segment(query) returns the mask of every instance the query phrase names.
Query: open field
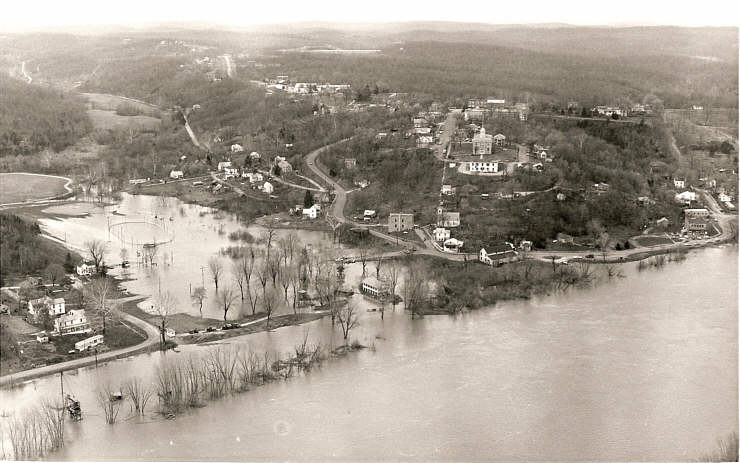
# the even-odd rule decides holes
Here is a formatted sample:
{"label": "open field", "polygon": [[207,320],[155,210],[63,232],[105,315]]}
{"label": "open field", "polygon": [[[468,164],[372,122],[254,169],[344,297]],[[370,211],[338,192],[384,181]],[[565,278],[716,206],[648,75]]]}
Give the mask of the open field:
{"label": "open field", "polygon": [[161,120],[154,117],[142,115],[130,116],[117,115],[115,111],[96,109],[89,109],[87,112],[92,122],[95,129],[114,129],[120,127],[126,127],[130,125],[134,125],[144,130],[154,130],[160,125]]}
{"label": "open field", "polygon": [[158,116],[159,109],[155,106],[141,101],[120,96],[100,93],[83,93],[82,95],[87,98],[90,104],[91,108],[111,111],[115,111],[118,107],[120,105],[124,104],[128,106],[134,107],[139,110],[143,114],[147,114],[151,116]]}
{"label": "open field", "polygon": [[71,181],[67,178],[37,174],[17,173],[4,173],[0,175],[0,204],[9,204],[28,201],[46,199],[60,196],[71,191],[66,185]]}
{"label": "open field", "polygon": [[668,244],[672,244],[673,242],[672,240],[666,237],[654,236],[640,236],[632,239],[636,242],[641,246],[651,246]]}

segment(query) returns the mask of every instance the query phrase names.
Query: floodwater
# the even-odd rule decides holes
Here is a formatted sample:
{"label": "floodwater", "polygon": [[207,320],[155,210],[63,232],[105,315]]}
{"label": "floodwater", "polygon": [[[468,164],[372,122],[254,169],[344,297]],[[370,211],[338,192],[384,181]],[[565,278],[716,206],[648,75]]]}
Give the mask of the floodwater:
{"label": "floodwater", "polygon": [[[209,259],[215,257],[221,261],[223,269],[219,282],[219,288],[232,287],[239,293],[232,276],[230,258],[219,254],[220,250],[245,244],[228,238],[230,233],[245,230],[259,243],[264,231],[262,227],[240,223],[233,215],[197,205],[184,203],[176,199],[144,195],[129,195],[124,193],[120,202],[105,207],[82,203],[47,208],[47,212],[60,215],[55,219],[40,219],[40,225],[45,232],[61,240],[85,255],[85,242],[95,239],[107,242],[106,264],[118,266],[109,273],[126,278],[122,286],[133,294],[154,295],[161,291],[170,291],[177,299],[176,312],[200,316],[198,307],[192,304],[189,296],[192,289],[201,286],[206,287],[207,293],[202,316],[219,319],[224,315],[218,305],[214,285],[208,265]],[[317,248],[321,245],[331,246],[331,234],[301,230],[277,230],[273,242],[290,233],[294,233],[302,243]],[[247,301],[242,305],[239,297],[234,308],[228,313],[228,319],[237,319],[252,312]],[[147,265],[142,247],[146,243],[157,243],[154,266]],[[139,303],[141,309],[151,312],[152,301],[148,300]],[[125,259],[131,262],[125,270],[118,265]],[[254,244],[264,249],[264,244]]]}
{"label": "floodwater", "polygon": [[[134,375],[149,380],[159,364],[177,356],[199,355],[211,349],[240,345],[259,351],[287,352],[308,332],[312,340],[340,342],[328,318],[303,325],[231,339],[211,346],[184,346],[175,352],[142,355],[64,374],[65,391],[72,391],[82,402],[85,420],[67,425],[65,448],[49,456],[53,460],[421,460],[691,460],[715,449],[715,440],[738,429],[737,246],[726,246],[691,251],[687,260],[640,272],[635,263],[622,266],[626,276],[585,289],[523,301],[509,302],[457,316],[430,316],[414,321],[398,307],[381,321],[378,313],[365,311],[372,303],[354,295],[362,310],[361,324],[351,336],[372,347],[329,362],[310,373],[215,401],[169,421],[152,412],[145,419],[129,418],[125,407],[117,424],[107,426],[94,397],[95,385],[106,381],[116,384]],[[60,377],[33,380],[21,388],[0,391],[0,400],[6,416],[47,396],[59,396]],[[357,278],[359,264],[353,264],[350,278]],[[215,250],[224,241],[207,245]]]}

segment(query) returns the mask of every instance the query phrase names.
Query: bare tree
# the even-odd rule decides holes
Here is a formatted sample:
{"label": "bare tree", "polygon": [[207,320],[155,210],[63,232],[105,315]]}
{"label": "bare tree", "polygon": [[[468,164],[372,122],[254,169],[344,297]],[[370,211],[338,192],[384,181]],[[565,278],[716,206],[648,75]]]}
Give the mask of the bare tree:
{"label": "bare tree", "polygon": [[241,301],[244,301],[244,297],[245,277],[242,271],[241,263],[241,259],[237,260],[233,260],[231,263],[231,270],[232,276],[240,291]]}
{"label": "bare tree", "polygon": [[294,265],[287,263],[279,266],[279,278],[280,284],[283,289],[284,293],[284,300],[287,306],[288,302],[288,290],[291,284],[292,280],[292,276],[295,272],[294,271]]}
{"label": "bare tree", "polygon": [[224,315],[224,321],[228,320],[227,319],[227,315],[236,297],[233,293],[232,288],[224,288],[217,296],[217,300],[219,305],[223,311]]}
{"label": "bare tree", "polygon": [[223,271],[223,266],[219,258],[214,256],[209,259],[208,264],[209,269],[213,279],[215,286],[217,292],[218,290],[218,285],[219,279]]}
{"label": "bare tree", "polygon": [[346,344],[350,330],[359,324],[356,308],[352,301],[348,301],[348,303],[337,311],[337,318],[340,324],[342,330],[343,338]]}
{"label": "bare tree", "polygon": [[274,311],[277,307],[279,302],[279,297],[273,287],[269,289],[267,289],[263,296],[263,306],[264,312],[267,318],[267,322],[266,326],[268,331],[271,318]]}
{"label": "bare tree", "polygon": [[94,265],[96,270],[96,273],[101,274],[101,269],[104,265],[105,254],[107,249],[107,246],[105,242],[101,240],[94,239],[94,240],[85,241],[84,246],[86,251]]}
{"label": "bare tree", "polygon": [[269,281],[270,275],[269,263],[268,263],[267,259],[263,259],[260,266],[257,270],[258,279],[262,287],[263,299],[265,294],[267,282]]}
{"label": "bare tree", "polygon": [[109,278],[103,277],[99,277],[84,287],[85,296],[93,305],[98,314],[101,316],[103,324],[103,334],[106,334],[106,319],[115,311],[115,304],[108,299],[113,295],[115,289],[114,285]]}
{"label": "bare tree", "polygon": [[302,268],[297,265],[292,265],[290,274],[288,275],[290,283],[292,290],[292,306],[294,314],[297,313],[297,301],[300,289],[301,289],[301,284]]}
{"label": "bare tree", "polygon": [[255,315],[259,299],[258,291],[257,287],[252,294],[252,290],[248,287],[247,289],[248,301],[250,305],[251,309],[252,315]]}
{"label": "bare tree", "polygon": [[364,243],[359,246],[359,256],[362,266],[362,277],[365,277],[366,273],[366,269],[368,254],[368,248]]}
{"label": "bare tree", "polygon": [[280,271],[281,264],[279,257],[275,257],[271,258],[266,256],[266,261],[270,276],[273,284],[273,288],[277,288],[277,277]]}
{"label": "bare tree", "polygon": [[397,263],[393,262],[391,264],[385,267],[386,268],[385,273],[388,284],[388,289],[390,294],[392,306],[395,312],[396,300],[396,295],[395,293],[398,285],[400,273],[400,268]]}
{"label": "bare tree", "polygon": [[175,297],[168,291],[163,292],[165,293],[160,292],[154,299],[153,309],[156,315],[159,319],[160,331],[160,348],[164,350],[166,346],[166,326],[169,315],[174,311],[177,302]]}
{"label": "bare tree", "polygon": [[383,263],[383,258],[381,254],[375,264],[376,274],[376,278],[379,279],[380,279],[380,275],[382,263]]}
{"label": "bare tree", "polygon": [[413,320],[416,316],[423,316],[424,312],[424,305],[427,301],[427,296],[429,289],[429,285],[427,273],[421,263],[414,263],[409,268],[408,274],[404,286],[404,300],[406,309],[411,311]]}
{"label": "bare tree", "polygon": [[267,256],[269,260],[271,252],[272,245],[275,235],[276,231],[274,225],[272,221],[268,221],[266,225],[266,230],[262,234],[263,241],[265,242],[267,250]]}
{"label": "bare tree", "polygon": [[202,317],[203,302],[207,297],[207,293],[205,288],[201,286],[194,289],[191,298],[193,302],[193,305],[197,305],[199,309],[200,316]]}
{"label": "bare tree", "polygon": [[51,263],[44,269],[44,275],[47,279],[51,281],[52,287],[54,286],[57,281],[61,281],[65,276],[66,274],[65,270],[63,266],[57,263]]}
{"label": "bare tree", "polygon": [[154,265],[154,261],[158,253],[158,246],[154,243],[147,243],[142,246],[142,252],[144,259],[145,264],[152,266]]}
{"label": "bare tree", "polygon": [[602,255],[603,260],[606,261],[607,256],[608,252],[609,234],[605,231],[603,231],[599,236],[598,244],[600,248]]}

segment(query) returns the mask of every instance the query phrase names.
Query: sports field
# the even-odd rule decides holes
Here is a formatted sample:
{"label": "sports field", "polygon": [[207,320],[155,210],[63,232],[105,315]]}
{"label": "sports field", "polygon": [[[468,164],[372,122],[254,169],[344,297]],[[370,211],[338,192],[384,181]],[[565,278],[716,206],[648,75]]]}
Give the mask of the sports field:
{"label": "sports field", "polygon": [[2,173],[0,176],[0,205],[51,198],[65,194],[69,191],[65,187],[69,179],[61,177],[49,176],[38,174],[12,173]]}

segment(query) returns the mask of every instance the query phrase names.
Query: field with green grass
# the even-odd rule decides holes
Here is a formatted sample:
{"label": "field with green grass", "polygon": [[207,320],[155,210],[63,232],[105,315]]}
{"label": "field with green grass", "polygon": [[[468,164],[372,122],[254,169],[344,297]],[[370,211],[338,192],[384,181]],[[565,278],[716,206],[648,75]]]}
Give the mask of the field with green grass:
{"label": "field with green grass", "polygon": [[21,202],[51,198],[62,195],[69,191],[64,188],[69,179],[59,177],[48,176],[37,174],[12,173],[2,173],[0,176],[0,205]]}

